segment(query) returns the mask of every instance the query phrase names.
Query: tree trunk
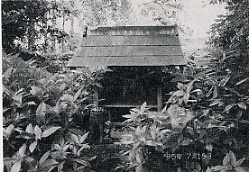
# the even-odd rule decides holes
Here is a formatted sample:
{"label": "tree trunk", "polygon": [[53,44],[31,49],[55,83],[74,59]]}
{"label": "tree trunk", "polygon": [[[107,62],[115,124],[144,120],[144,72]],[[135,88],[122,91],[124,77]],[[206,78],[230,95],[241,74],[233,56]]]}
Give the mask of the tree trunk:
{"label": "tree trunk", "polygon": [[34,32],[35,28],[35,23],[29,19],[28,24],[29,25],[28,30],[28,51],[32,52],[34,50],[35,38]]}

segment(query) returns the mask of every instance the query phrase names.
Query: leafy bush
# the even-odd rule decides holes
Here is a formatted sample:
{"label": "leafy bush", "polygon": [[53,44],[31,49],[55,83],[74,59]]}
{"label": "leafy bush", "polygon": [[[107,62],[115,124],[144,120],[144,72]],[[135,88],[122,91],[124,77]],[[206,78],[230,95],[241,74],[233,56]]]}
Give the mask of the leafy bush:
{"label": "leafy bush", "polygon": [[219,165],[211,168],[212,169],[208,168],[206,172],[219,171],[223,172],[230,171],[242,172],[246,172],[246,171],[241,165],[245,159],[246,158],[239,159],[237,162],[235,154],[231,151],[228,152],[230,153],[227,153],[223,160],[223,165]]}
{"label": "leafy bush", "polygon": [[[135,168],[139,171],[172,171],[176,169],[186,171],[198,171],[205,170],[222,162],[223,156],[231,150],[237,153],[246,155],[248,151],[246,145],[246,138],[241,131],[248,131],[247,108],[246,96],[242,96],[239,100],[238,93],[235,88],[244,81],[239,81],[239,84],[230,85],[233,81],[230,75],[219,75],[219,71],[202,69],[191,67],[188,72],[182,75],[178,74],[174,80],[179,82],[177,86],[178,90],[172,93],[162,112],[150,112],[144,103],[140,109],[131,109],[130,114],[122,116],[128,119],[124,122],[129,129],[127,134],[121,136],[119,144],[127,145],[129,151],[123,152],[125,158],[123,166],[129,169]],[[159,163],[152,163],[156,159]]]}
{"label": "leafy bush", "polygon": [[18,55],[4,55],[3,60],[3,104],[4,146],[4,157],[5,171],[15,172],[22,171],[53,171],[55,170],[60,171],[64,170],[81,171],[87,170],[90,166],[90,162],[93,157],[89,157],[82,155],[81,151],[90,147],[86,141],[88,135],[86,121],[89,110],[93,106],[92,99],[93,89],[99,87],[98,81],[101,77],[101,72],[92,72],[84,69],[72,71],[67,70],[53,74],[47,71],[46,66],[42,67],[38,67],[36,61],[31,59],[27,61],[22,60]]}

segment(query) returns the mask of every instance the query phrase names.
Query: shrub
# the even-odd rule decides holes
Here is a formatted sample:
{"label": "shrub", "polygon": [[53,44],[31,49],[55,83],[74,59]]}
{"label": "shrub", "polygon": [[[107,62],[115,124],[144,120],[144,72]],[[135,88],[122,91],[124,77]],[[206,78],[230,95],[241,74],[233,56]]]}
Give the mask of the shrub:
{"label": "shrub", "polygon": [[[245,155],[248,150],[245,151],[247,140],[240,132],[248,128],[247,117],[247,102],[242,99],[238,99],[238,92],[233,88],[241,84],[229,85],[232,83],[231,76],[227,75],[221,76],[217,71],[194,68],[192,68],[191,75],[187,73],[182,75],[178,74],[174,81],[179,81],[177,86],[178,90],[172,93],[162,112],[153,112],[146,108],[146,103],[142,105],[140,109],[131,109],[130,114],[122,116],[128,119],[124,122],[129,130],[126,134],[121,136],[119,144],[127,145],[129,151],[123,152],[124,158],[123,168],[130,169],[136,168],[137,171],[171,171],[175,170],[192,171],[199,171],[208,169],[209,166],[215,166],[221,163],[224,155],[231,150],[242,155],[242,147]],[[152,161],[157,160],[158,164]]]}
{"label": "shrub", "polygon": [[5,171],[15,172],[22,171],[53,171],[57,169],[57,171],[67,170],[80,171],[89,170],[91,161],[93,157],[88,157],[82,154],[82,150],[90,148],[86,141],[88,135],[87,128],[84,124],[84,119],[88,114],[89,109],[93,107],[92,100],[93,89],[99,86],[98,81],[101,77],[102,71],[98,72],[92,72],[84,69],[72,71],[67,70],[58,72],[54,74],[47,71],[46,66],[42,67],[37,66],[37,62],[31,59],[27,61],[22,60],[18,55],[4,55],[3,60],[3,103],[4,149],[4,157]]}

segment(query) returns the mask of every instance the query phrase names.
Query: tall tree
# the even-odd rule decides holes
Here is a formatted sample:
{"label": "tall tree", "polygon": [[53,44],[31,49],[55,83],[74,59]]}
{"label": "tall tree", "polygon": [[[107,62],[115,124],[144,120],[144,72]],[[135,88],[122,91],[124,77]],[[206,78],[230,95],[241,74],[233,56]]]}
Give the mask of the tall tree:
{"label": "tall tree", "polygon": [[54,0],[41,0],[39,1],[2,1],[2,21],[3,43],[3,49],[6,53],[10,53],[20,51],[20,47],[18,44],[22,45],[21,49],[32,51],[42,51],[50,46],[54,45],[55,40],[61,41],[61,39],[65,38],[68,34],[63,31],[63,29],[59,29],[56,25],[56,19],[62,17],[62,16],[67,17],[71,15],[76,15],[75,11],[73,11],[73,7],[67,3],[62,2]]}
{"label": "tall tree", "polygon": [[16,48],[16,44],[15,46],[14,40],[19,39],[23,39],[27,36],[26,34],[28,31],[29,37],[29,45],[32,46],[31,37],[34,38],[36,34],[36,31],[34,23],[38,23],[38,21],[43,21],[44,17],[43,17],[47,11],[47,2],[44,0],[40,0],[42,1],[2,1],[2,30],[3,40],[2,38],[3,46],[3,50],[8,53],[13,52]]}
{"label": "tall tree", "polygon": [[249,57],[248,59],[249,53],[249,14],[249,0],[239,0],[241,1],[228,2],[227,6],[228,14],[226,15],[220,16],[216,23],[212,26],[211,31],[212,34],[211,39],[211,45],[221,48],[224,53],[222,60],[224,68],[234,71],[245,72],[249,72]]}
{"label": "tall tree", "polygon": [[86,0],[80,0],[82,3],[82,16],[84,21],[86,25],[97,27],[95,26],[100,26],[119,23],[123,21],[123,22],[129,19],[130,13],[130,1],[128,0],[94,0],[90,1]]}

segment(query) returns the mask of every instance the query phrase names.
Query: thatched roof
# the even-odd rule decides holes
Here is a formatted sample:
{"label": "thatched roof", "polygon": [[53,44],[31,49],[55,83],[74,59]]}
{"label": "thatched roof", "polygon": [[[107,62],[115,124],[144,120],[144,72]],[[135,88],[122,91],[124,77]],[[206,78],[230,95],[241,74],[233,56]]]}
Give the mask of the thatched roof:
{"label": "thatched roof", "polygon": [[184,59],[177,31],[175,26],[118,26],[116,27],[100,27],[94,30],[92,30],[90,34],[82,39],[82,43],[78,50],[77,55],[72,58],[69,62],[68,66],[76,67],[89,66],[98,66],[96,65],[105,66],[157,66],[180,65],[185,65]]}

